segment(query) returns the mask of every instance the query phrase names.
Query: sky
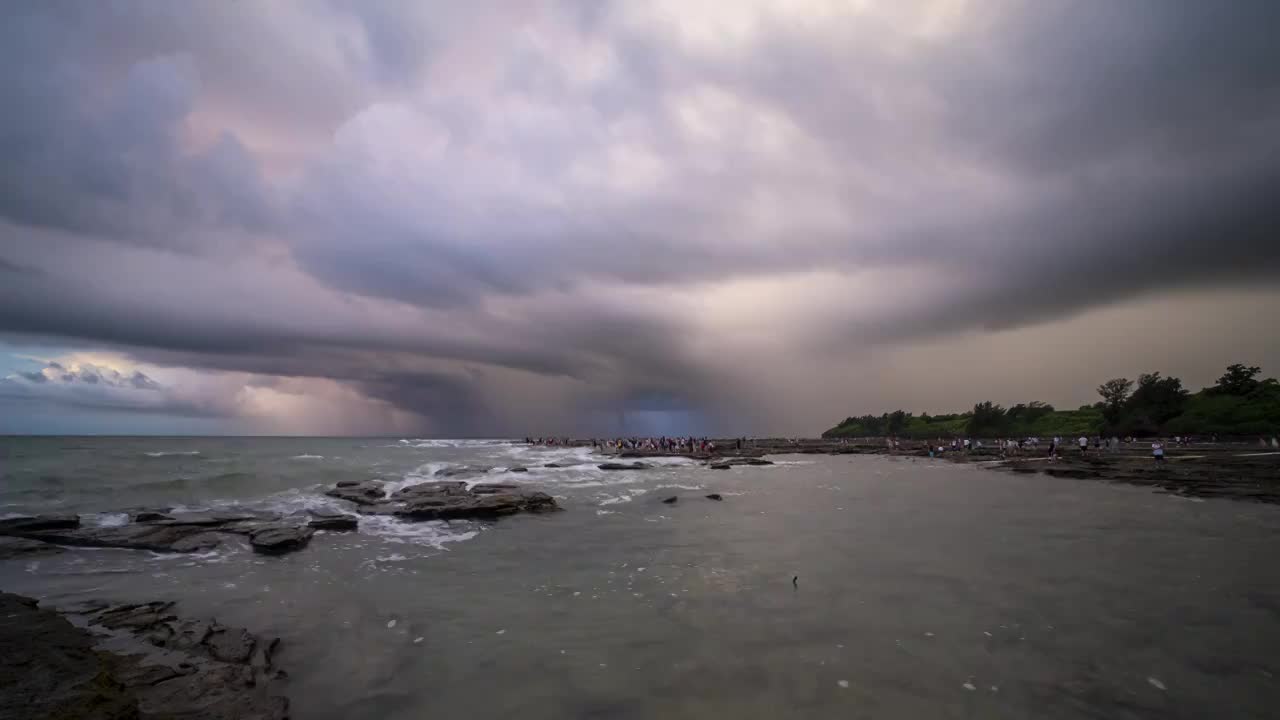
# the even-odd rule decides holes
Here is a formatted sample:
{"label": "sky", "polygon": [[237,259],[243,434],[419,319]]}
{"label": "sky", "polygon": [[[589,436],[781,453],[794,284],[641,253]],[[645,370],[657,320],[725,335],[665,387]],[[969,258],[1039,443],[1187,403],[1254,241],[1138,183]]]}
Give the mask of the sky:
{"label": "sky", "polygon": [[490,2],[287,0],[272,3],[15,0],[0,8],[0,433],[271,434],[466,436],[645,433],[815,435],[849,415],[890,410],[957,412],[979,401],[1091,404],[1100,381],[1159,369],[1198,389],[1237,361],[1280,375],[1280,42],[1280,4],[1264,0],[1213,3],[1158,0],[626,1]]}

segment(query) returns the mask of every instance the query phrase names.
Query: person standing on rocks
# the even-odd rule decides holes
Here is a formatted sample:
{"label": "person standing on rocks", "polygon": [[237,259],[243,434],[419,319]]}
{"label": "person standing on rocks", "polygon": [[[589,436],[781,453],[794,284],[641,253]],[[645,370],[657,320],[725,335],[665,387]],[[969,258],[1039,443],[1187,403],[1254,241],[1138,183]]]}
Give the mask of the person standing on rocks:
{"label": "person standing on rocks", "polygon": [[1163,461],[1164,457],[1164,448],[1162,443],[1158,440],[1156,440],[1151,445],[1154,460],[1158,462]]}
{"label": "person standing on rocks", "polygon": [[1089,442],[1087,436],[1082,435],[1078,439],[1078,443],[1080,451],[1082,456],[1087,454],[1088,446]]}

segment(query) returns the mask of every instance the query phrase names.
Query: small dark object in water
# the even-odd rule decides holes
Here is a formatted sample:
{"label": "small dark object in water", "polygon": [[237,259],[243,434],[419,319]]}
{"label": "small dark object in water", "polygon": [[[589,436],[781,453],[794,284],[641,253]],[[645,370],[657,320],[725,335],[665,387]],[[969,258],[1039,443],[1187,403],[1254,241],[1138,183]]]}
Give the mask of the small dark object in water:
{"label": "small dark object in water", "polygon": [[794,576],[792,581],[794,587],[798,587],[798,575]]}
{"label": "small dark object in water", "polygon": [[672,496],[661,500],[665,504],[675,504],[678,500],[678,496]]}
{"label": "small dark object in water", "polygon": [[723,499],[721,495],[717,493],[712,493],[705,496],[706,498],[717,501],[721,501]]}

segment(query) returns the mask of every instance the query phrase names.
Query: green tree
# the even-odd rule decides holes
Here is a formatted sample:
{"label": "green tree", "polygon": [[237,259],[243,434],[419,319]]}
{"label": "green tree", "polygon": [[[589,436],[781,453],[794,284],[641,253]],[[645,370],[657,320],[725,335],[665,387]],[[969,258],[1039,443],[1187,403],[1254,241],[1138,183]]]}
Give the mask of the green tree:
{"label": "green tree", "polygon": [[1134,382],[1126,378],[1114,378],[1105,382],[1096,389],[1103,399],[1103,415],[1107,422],[1113,424],[1120,420]]}
{"label": "green tree", "polygon": [[1182,386],[1180,379],[1173,377],[1162,377],[1160,372],[1140,374],[1135,390],[1128,399],[1127,409],[1131,417],[1136,420],[1144,427],[1157,427],[1180,414],[1185,407],[1189,394]]}
{"label": "green tree", "polygon": [[1227,367],[1226,371],[1218,380],[1213,389],[1216,393],[1235,396],[1243,396],[1247,395],[1259,387],[1260,382],[1254,378],[1262,372],[1259,366],[1247,366],[1237,363]]}
{"label": "green tree", "polygon": [[997,434],[1003,431],[1006,419],[1006,410],[1001,406],[990,401],[975,404],[972,415],[966,427],[966,432],[970,435]]}

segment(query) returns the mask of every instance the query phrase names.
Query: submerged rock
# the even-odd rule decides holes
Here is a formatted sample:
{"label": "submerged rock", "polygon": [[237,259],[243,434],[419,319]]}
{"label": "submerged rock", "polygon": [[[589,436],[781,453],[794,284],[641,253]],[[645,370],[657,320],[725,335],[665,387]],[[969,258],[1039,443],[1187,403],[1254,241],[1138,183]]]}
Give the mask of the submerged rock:
{"label": "submerged rock", "polygon": [[641,469],[648,469],[650,465],[638,461],[631,463],[618,463],[610,462],[597,465],[598,469],[611,471]]}
{"label": "submerged rock", "polygon": [[709,465],[710,469],[723,470],[728,470],[732,468],[732,465],[728,463],[716,463],[716,464]]}
{"label": "submerged rock", "polygon": [[0,537],[0,560],[35,556],[56,554],[64,552],[64,548],[59,546],[40,541],[16,537]]}
{"label": "submerged rock", "polygon": [[16,517],[0,520],[0,534],[11,534],[15,535],[23,532],[47,530],[58,530],[76,528],[80,526],[80,519],[78,515],[41,515]]}
{"label": "submerged rock", "polygon": [[310,527],[298,526],[278,526],[257,529],[250,533],[250,542],[253,549],[257,552],[267,554],[281,554],[300,549],[309,542],[314,533],[314,529]]}
{"label": "submerged rock", "polygon": [[671,496],[660,501],[665,504],[675,504],[678,500],[678,496]]}
{"label": "submerged rock", "polygon": [[386,493],[382,482],[374,480],[359,481],[341,481],[332,489],[324,493],[329,496],[364,505],[373,505],[385,500]]}
{"label": "submerged rock", "polygon": [[311,519],[308,523],[308,527],[319,530],[336,531],[350,531],[358,529],[358,520],[356,516],[343,513],[313,513]]}
{"label": "submerged rock", "polygon": [[716,501],[722,501],[723,497],[718,493],[711,493],[704,496],[708,499]]}
{"label": "submerged rock", "polygon": [[183,553],[208,551],[217,548],[222,542],[221,534],[249,535],[251,544],[260,552],[283,551],[304,546],[313,530],[304,526],[283,525],[278,515],[259,513],[186,513],[154,517],[120,526],[102,527],[71,525],[69,518],[50,523],[46,517],[39,522],[12,523],[0,527],[0,535],[65,546],[113,548]]}

